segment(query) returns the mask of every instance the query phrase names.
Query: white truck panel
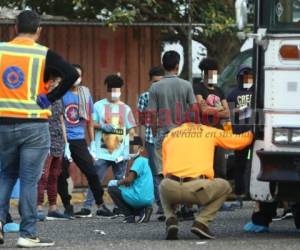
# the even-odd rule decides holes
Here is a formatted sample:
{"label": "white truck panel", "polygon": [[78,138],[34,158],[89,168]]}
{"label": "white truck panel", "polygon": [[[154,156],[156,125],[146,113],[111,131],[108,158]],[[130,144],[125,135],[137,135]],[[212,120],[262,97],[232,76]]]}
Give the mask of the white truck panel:
{"label": "white truck panel", "polygon": [[290,146],[277,146],[272,143],[272,132],[273,132],[272,128],[275,127],[288,127],[295,128],[299,127],[300,129],[300,114],[265,114],[265,118],[264,139],[264,150],[269,151],[285,151],[289,152],[291,151],[296,152],[300,152],[300,147]]}
{"label": "white truck panel", "polygon": [[262,201],[272,201],[272,196],[270,192],[269,183],[270,182],[266,182],[258,181],[257,178],[260,171],[260,161],[256,153],[256,151],[261,149],[264,148],[264,141],[260,140],[256,140],[254,144],[253,151],[252,164],[251,162],[252,167],[251,168],[250,189],[250,193],[251,197],[253,200]]}

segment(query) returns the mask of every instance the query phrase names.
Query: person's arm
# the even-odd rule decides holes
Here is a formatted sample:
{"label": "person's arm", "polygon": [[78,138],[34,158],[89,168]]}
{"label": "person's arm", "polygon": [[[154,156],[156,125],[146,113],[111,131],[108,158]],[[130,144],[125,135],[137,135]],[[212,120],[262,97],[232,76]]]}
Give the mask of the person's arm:
{"label": "person's arm", "polygon": [[91,142],[95,140],[94,123],[93,119],[94,117],[94,105],[93,101],[92,96],[90,96],[89,101],[89,112],[88,110],[89,114],[88,127],[88,134],[90,141]]}
{"label": "person's arm", "polygon": [[[192,87],[192,86],[188,85],[191,86],[188,88],[187,97],[187,101],[190,107],[189,113],[190,112],[190,117],[186,117],[187,121],[189,122],[192,117],[193,120],[193,122],[198,123],[200,122],[200,107],[195,97],[194,91]],[[192,113],[194,115],[192,116],[191,115]]]}
{"label": "person's arm", "polygon": [[149,102],[148,106],[146,110],[146,125],[150,127],[152,131],[153,136],[155,137],[157,133],[158,112],[158,109],[156,96],[154,87],[152,86],[149,91]]}
{"label": "person's arm", "polygon": [[57,100],[61,98],[73,85],[77,80],[79,77],[79,75],[75,68],[61,57],[51,50],[49,49],[46,56],[46,61],[45,65],[46,69],[45,72],[47,71],[56,72],[59,74],[62,79],[60,84],[49,93],[46,95],[49,101],[52,103]]}
{"label": "person's arm", "polygon": [[100,128],[100,121],[99,123],[100,118],[99,117],[97,103],[94,104],[93,117],[93,125],[95,130],[100,130],[101,126]]}
{"label": "person's arm", "polygon": [[94,128],[94,124],[93,119],[89,119],[91,120],[88,122],[88,135],[91,142],[94,141],[95,137]]}
{"label": "person's arm", "polygon": [[135,127],[136,129],[137,125],[132,111],[130,107],[129,106],[125,106],[126,108],[126,112],[125,123],[126,131],[129,135],[130,139],[132,139],[136,134]]}
{"label": "person's arm", "polygon": [[120,185],[130,186],[133,182],[136,179],[137,175],[135,171],[129,171],[129,174],[123,179],[118,181],[117,184]]}
{"label": "person's arm", "polygon": [[146,101],[145,93],[141,95],[140,96],[137,103],[138,116],[138,120],[140,125],[145,125],[145,109],[147,108]]}
{"label": "person's arm", "polygon": [[168,135],[167,136],[164,140],[162,144],[162,170],[163,176],[166,176],[167,174],[166,166],[167,154],[166,148],[167,146],[167,141],[169,140]]}
{"label": "person's arm", "polygon": [[145,93],[141,95],[140,96],[137,103],[137,107],[138,111],[143,112],[144,112],[147,107],[146,103],[145,94]]}
{"label": "person's arm", "polygon": [[101,127],[100,124],[94,121],[93,120],[93,124],[95,129],[99,129],[100,131]]}
{"label": "person's arm", "polygon": [[218,108],[208,106],[202,96],[203,95],[196,95],[196,99],[200,107],[200,111],[203,113],[213,114],[215,113],[217,113],[221,110]]}
{"label": "person's arm", "polygon": [[220,113],[218,113],[220,118],[229,118],[230,116],[230,112],[228,103],[226,99],[223,99],[221,102],[223,108],[224,109],[218,112]]}
{"label": "person's arm", "polygon": [[63,136],[65,144],[66,143],[68,143],[66,129],[64,121],[64,119],[63,115],[60,115],[60,120],[62,128]]}
{"label": "person's arm", "polygon": [[134,138],[134,136],[136,136],[137,135],[135,129],[136,128],[132,128],[128,130],[128,135],[129,133],[130,140]]}
{"label": "person's arm", "polygon": [[250,131],[241,134],[237,134],[229,133],[219,129],[215,129],[216,136],[215,137],[216,141],[216,145],[221,147],[225,149],[238,150],[240,150],[251,144],[253,140],[253,133]]}

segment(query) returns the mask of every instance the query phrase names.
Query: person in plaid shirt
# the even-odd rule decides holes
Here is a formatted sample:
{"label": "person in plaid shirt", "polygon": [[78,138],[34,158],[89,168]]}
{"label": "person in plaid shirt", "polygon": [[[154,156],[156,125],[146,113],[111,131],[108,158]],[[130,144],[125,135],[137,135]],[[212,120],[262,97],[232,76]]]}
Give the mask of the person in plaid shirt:
{"label": "person in plaid shirt", "polygon": [[[151,128],[149,126],[145,126],[145,147],[147,151],[149,160],[149,164],[152,172],[154,185],[154,190],[156,205],[157,203],[158,209],[157,214],[163,214],[163,211],[159,195],[159,192],[158,187],[160,182],[160,178],[157,167],[155,163],[155,149],[153,137]],[[150,84],[154,84],[156,82],[160,81],[161,79],[164,75],[164,71],[165,70],[160,67],[154,67],[150,69],[149,74]],[[140,95],[137,106],[139,111],[141,113],[145,112],[147,107],[148,107],[149,97],[149,92],[144,92],[144,93]]]}

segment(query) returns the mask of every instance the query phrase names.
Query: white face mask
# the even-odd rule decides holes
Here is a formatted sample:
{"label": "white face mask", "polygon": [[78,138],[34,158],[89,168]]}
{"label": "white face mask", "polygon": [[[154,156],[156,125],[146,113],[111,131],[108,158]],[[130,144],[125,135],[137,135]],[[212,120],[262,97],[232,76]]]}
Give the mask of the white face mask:
{"label": "white face mask", "polygon": [[129,153],[129,157],[130,159],[134,159],[140,155],[140,151],[139,149],[137,153]]}
{"label": "white face mask", "polygon": [[112,100],[119,100],[121,96],[121,92],[112,92],[111,94]]}
{"label": "white face mask", "polygon": [[250,89],[253,85],[253,83],[243,83],[243,88],[248,89]]}
{"label": "white face mask", "polygon": [[213,78],[208,78],[208,84],[215,85],[217,84],[218,80],[218,76],[219,75],[215,74],[211,77]]}

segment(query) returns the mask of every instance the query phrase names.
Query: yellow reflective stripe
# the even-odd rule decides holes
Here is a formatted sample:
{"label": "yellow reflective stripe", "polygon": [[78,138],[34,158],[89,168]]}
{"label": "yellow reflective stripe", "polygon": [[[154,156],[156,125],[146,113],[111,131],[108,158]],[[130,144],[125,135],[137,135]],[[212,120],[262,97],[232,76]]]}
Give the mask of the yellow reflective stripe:
{"label": "yellow reflective stripe", "polygon": [[0,108],[12,108],[28,110],[28,112],[32,110],[40,109],[41,111],[41,108],[35,103],[25,103],[9,102],[2,102],[1,100],[0,104]]}
{"label": "yellow reflective stripe", "polygon": [[30,110],[30,111],[26,109],[9,108],[1,108],[0,106],[0,112],[3,111],[10,111],[20,113],[20,112],[25,113],[34,114],[32,113],[43,114],[51,114],[51,111],[49,110]]}
{"label": "yellow reflective stripe", "polygon": [[16,53],[8,51],[2,51],[2,54],[7,55],[18,57],[32,57],[36,58],[43,59],[46,57],[42,55],[29,54],[25,53]]}
{"label": "yellow reflective stripe", "polygon": [[18,47],[26,49],[28,48],[32,48],[42,50],[48,50],[48,48],[44,46],[37,43],[35,43],[31,45],[27,45],[19,44],[8,42],[2,42],[1,44],[0,42],[0,47],[3,46],[14,47]]}
{"label": "yellow reflective stripe", "polygon": [[43,48],[36,47],[32,46],[20,46],[13,44],[3,44],[1,45],[0,46],[0,50],[5,51],[3,52],[8,52],[31,55],[44,56],[47,54],[47,49]]}
{"label": "yellow reflective stripe", "polygon": [[[30,100],[31,98],[32,93],[31,88],[31,84],[27,84],[27,99]],[[32,76],[29,72],[27,75],[27,82],[30,83],[31,83],[32,77]],[[32,67],[33,62],[33,58],[31,57],[30,56],[29,65],[29,69],[33,68]]]}
{"label": "yellow reflective stripe", "polygon": [[29,75],[31,75],[31,81],[27,81],[30,83],[31,94],[30,98],[31,100],[35,100],[38,93],[39,82],[39,78],[38,77],[40,74],[39,70],[40,66],[40,60],[39,60],[35,58],[34,57],[31,68],[29,68],[28,76]]}
{"label": "yellow reflective stripe", "polygon": [[4,98],[0,98],[0,102],[8,102],[17,103],[30,104],[34,104],[37,103],[33,100],[28,100],[12,99]]}

